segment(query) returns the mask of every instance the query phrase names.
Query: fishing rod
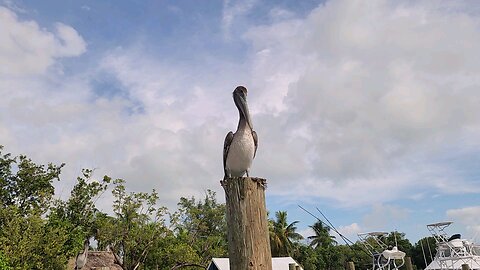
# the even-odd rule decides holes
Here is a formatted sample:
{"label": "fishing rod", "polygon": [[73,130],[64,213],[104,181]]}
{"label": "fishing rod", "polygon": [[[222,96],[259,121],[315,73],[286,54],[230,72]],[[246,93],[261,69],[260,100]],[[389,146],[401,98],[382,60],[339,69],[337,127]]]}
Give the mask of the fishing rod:
{"label": "fishing rod", "polygon": [[[327,221],[330,225],[329,227],[324,221],[323,221],[315,215],[301,206],[299,205],[297,205],[297,206],[310,215],[316,219],[327,227],[334,230],[342,239],[349,248],[353,251],[355,251],[355,249],[351,246],[355,244],[355,243],[350,240],[338,231],[323,213],[317,208],[317,209]],[[371,256],[364,248],[360,248],[360,250],[369,256]],[[350,244],[348,243],[349,241],[350,243]]]}
{"label": "fishing rod", "polygon": [[320,211],[318,207],[316,207],[316,209],[323,217],[329,224],[338,235],[346,242],[348,241],[349,242],[353,245],[354,243],[338,231],[335,227],[324,214]]}
{"label": "fishing rod", "polygon": [[[347,246],[349,246],[351,250],[355,251],[351,245],[355,245],[355,243],[339,232],[326,216],[322,213],[318,207],[316,207],[316,209],[334,229],[334,230],[347,244]],[[371,255],[368,251],[363,248],[360,248],[361,251],[367,255],[371,256]],[[347,242],[347,240],[351,244],[350,246]]]}
{"label": "fishing rod", "polygon": [[[303,206],[298,205],[301,209],[309,214],[316,219],[321,223],[323,224],[328,228],[333,230],[338,234],[339,234],[341,238],[342,238],[346,245],[350,247],[351,248],[349,243],[345,240],[339,232],[330,224],[330,226],[326,224],[326,223],[316,216],[309,211],[302,207]],[[351,242],[350,239],[349,241]]]}

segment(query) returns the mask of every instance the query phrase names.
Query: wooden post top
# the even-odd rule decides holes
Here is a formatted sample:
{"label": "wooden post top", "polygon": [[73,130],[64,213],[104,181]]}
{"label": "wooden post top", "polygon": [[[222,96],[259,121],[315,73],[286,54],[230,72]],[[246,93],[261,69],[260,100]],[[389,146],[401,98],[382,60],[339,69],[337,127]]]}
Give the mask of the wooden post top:
{"label": "wooden post top", "polygon": [[255,182],[260,185],[263,189],[266,189],[267,185],[267,181],[265,178],[255,177],[231,177],[227,178],[223,178],[225,179],[219,181],[221,185],[224,189],[228,187],[231,183],[241,181],[251,181]]}

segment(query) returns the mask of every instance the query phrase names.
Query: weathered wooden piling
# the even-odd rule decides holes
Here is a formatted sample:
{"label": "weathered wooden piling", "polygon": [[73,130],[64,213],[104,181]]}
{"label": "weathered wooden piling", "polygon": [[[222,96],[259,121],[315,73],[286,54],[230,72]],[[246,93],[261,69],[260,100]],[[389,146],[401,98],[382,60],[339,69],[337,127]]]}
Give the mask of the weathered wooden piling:
{"label": "weathered wooden piling", "polygon": [[405,264],[406,270],[413,270],[413,266],[412,264],[411,257],[407,256],[406,258],[405,256]]}
{"label": "weathered wooden piling", "polygon": [[272,263],[265,200],[265,195],[266,179],[250,177],[234,177],[222,180],[221,184],[225,190],[228,233],[228,245],[230,268],[232,270],[272,270]]}
{"label": "weathered wooden piling", "polygon": [[469,264],[462,264],[462,270],[470,270],[470,268]]}
{"label": "weathered wooden piling", "polygon": [[355,270],[355,267],[354,262],[350,261],[346,263],[346,269],[349,270]]}

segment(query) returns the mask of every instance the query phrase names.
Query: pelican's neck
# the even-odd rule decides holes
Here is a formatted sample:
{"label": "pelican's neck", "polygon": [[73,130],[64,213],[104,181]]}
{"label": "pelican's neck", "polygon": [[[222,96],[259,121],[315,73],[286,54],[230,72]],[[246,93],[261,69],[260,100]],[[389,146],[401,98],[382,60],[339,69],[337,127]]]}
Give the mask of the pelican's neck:
{"label": "pelican's neck", "polygon": [[237,127],[237,131],[243,131],[248,129],[249,127],[245,118],[241,112],[240,111],[240,115],[239,122]]}
{"label": "pelican's neck", "polygon": [[90,244],[86,243],[84,245],[84,252],[82,253],[86,254],[88,250],[89,245]]}

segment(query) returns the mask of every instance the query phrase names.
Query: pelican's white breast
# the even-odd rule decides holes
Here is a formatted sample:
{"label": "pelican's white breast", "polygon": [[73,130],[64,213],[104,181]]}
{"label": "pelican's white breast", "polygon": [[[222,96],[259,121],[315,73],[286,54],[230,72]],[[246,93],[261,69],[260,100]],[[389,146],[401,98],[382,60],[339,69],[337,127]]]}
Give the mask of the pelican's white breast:
{"label": "pelican's white breast", "polygon": [[226,166],[232,177],[239,177],[244,175],[246,171],[250,169],[254,157],[255,147],[253,137],[249,128],[245,128],[239,130],[235,133],[229,149],[226,162]]}

